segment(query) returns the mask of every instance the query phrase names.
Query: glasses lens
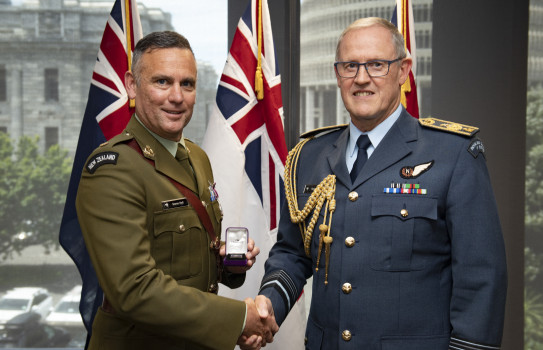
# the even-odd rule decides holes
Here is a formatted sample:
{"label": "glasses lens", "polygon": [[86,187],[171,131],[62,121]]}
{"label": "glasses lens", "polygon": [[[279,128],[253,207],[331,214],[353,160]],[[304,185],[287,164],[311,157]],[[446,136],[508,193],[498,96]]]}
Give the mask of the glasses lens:
{"label": "glasses lens", "polygon": [[389,63],[386,61],[379,61],[375,60],[377,61],[370,61],[366,63],[366,67],[368,72],[370,76],[374,77],[379,76],[383,76],[388,74],[389,67]]}
{"label": "glasses lens", "polygon": [[357,63],[351,62],[338,62],[336,65],[338,72],[341,77],[353,77],[357,75],[359,65]]}
{"label": "glasses lens", "polygon": [[377,60],[369,61],[365,63],[349,62],[336,62],[335,65],[339,76],[346,78],[350,78],[355,77],[358,73],[360,66],[363,65],[367,72],[370,77],[375,77],[386,76],[389,72],[390,64],[399,60],[397,59],[392,61],[382,60]]}

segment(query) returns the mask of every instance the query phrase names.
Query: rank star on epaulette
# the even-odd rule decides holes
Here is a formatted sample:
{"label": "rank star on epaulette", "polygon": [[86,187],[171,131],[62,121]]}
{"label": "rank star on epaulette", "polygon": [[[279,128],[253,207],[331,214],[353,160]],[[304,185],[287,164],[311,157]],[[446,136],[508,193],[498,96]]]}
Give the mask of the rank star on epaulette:
{"label": "rank star on epaulette", "polygon": [[462,135],[471,137],[476,134],[479,130],[479,128],[452,122],[438,119],[434,118],[420,118],[419,123],[423,126],[445,131]]}

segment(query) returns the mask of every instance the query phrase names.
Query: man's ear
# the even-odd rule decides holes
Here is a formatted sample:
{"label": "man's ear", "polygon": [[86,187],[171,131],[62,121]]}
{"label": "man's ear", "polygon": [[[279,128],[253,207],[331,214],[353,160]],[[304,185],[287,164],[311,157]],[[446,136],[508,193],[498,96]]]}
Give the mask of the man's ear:
{"label": "man's ear", "polygon": [[125,74],[125,86],[129,99],[134,99],[136,96],[136,81],[132,72],[128,70]]}
{"label": "man's ear", "polygon": [[409,73],[411,70],[413,62],[412,63],[412,58],[409,57],[402,60],[400,67],[399,81],[399,85],[402,86],[408,78],[409,77]]}

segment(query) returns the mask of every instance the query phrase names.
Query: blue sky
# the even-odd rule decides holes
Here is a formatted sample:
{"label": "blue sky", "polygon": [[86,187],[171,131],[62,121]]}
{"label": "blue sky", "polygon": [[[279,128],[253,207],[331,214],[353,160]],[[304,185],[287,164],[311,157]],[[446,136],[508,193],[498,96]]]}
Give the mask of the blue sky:
{"label": "blue sky", "polygon": [[227,0],[206,0],[202,1],[186,0],[137,0],[139,4],[143,4],[147,7],[159,8],[166,12],[172,13],[172,23],[176,31],[187,37],[190,42],[196,57],[198,61],[203,61],[208,62],[213,65],[218,75],[222,72],[227,54]]}

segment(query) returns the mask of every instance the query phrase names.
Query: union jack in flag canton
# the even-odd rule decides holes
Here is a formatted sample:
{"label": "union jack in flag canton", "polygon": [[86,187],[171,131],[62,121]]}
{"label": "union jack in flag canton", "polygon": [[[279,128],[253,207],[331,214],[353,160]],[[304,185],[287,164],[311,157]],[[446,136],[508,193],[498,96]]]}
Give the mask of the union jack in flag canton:
{"label": "union jack in flag canton", "polygon": [[392,17],[391,22],[397,26],[404,38],[407,56],[412,58],[413,65],[408,78],[401,88],[402,92],[401,102],[408,112],[415,118],[419,118],[419,109],[416,83],[415,79],[417,63],[416,56],[416,48],[413,9],[412,4],[412,0],[396,0],[396,5]]}
{"label": "union jack in flag canton", "polygon": [[96,275],[86,249],[80,228],[75,207],[75,199],[84,163],[93,150],[105,141],[122,132],[129,120],[133,112],[124,85],[124,74],[130,67],[132,52],[136,43],[142,36],[142,30],[136,0],[116,0],[107,21],[91,80],[87,104],[81,128],[72,171],[59,236],[60,244],[76,264],[82,279],[82,287],[80,309],[84,324],[90,336],[92,324],[96,311],[102,302],[102,292],[99,286]]}
{"label": "union jack in flag canton", "polygon": [[[233,134],[239,150],[243,151],[244,159],[241,164],[260,199],[261,205],[266,212],[269,231],[277,228],[279,213],[279,207],[283,197],[283,175],[287,152],[283,128],[283,110],[280,75],[276,60],[267,1],[252,0],[240,20],[232,42],[229,54],[220,80],[216,97],[216,107],[215,114],[219,114],[228,130],[220,135],[218,139],[210,137],[213,127],[213,120],[209,123],[204,142],[204,147],[209,154],[213,164],[217,148],[223,149],[225,135]],[[226,182],[221,186],[221,177],[225,167],[232,168],[234,164],[214,167],[220,194],[224,204],[228,199],[228,195],[224,194]]]}
{"label": "union jack in flag canton", "polygon": [[[284,200],[284,167],[287,155],[287,151],[283,128],[283,110],[280,75],[275,55],[270,17],[267,0],[251,0],[238,24],[219,84],[214,109],[209,121],[203,143],[211,162],[224,215],[222,224],[223,230],[229,227],[248,227],[249,235],[260,249],[260,255],[247,275],[243,287],[233,290],[222,285],[218,295],[239,299],[257,296],[264,271],[264,263],[276,239],[281,204]],[[294,306],[271,344],[267,345],[270,349],[302,349],[306,322],[303,293]]]}

